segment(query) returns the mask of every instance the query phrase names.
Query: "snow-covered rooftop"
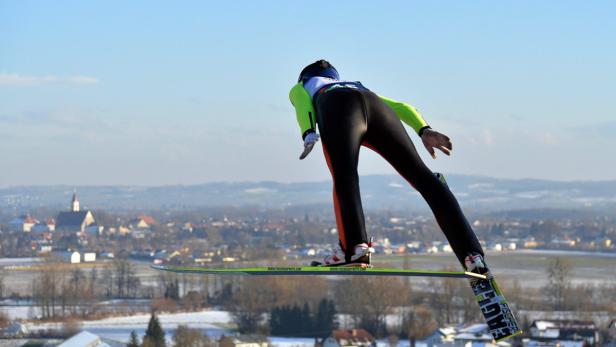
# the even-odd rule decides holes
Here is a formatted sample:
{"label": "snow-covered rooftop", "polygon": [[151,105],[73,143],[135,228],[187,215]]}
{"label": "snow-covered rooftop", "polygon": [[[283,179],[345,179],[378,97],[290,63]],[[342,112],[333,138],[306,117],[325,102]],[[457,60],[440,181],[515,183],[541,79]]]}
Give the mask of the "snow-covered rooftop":
{"label": "snow-covered rooftop", "polygon": [[109,345],[103,342],[100,337],[87,331],[82,331],[57,346],[60,347],[110,347]]}

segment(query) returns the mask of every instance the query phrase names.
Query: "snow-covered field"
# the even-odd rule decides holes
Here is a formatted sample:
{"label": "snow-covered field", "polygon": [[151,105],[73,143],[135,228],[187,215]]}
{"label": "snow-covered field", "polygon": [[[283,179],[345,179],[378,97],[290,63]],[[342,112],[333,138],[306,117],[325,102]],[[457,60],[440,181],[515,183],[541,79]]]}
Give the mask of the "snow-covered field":
{"label": "snow-covered field", "polygon": [[[223,334],[234,334],[233,330],[228,327],[233,324],[230,315],[227,311],[207,310],[198,312],[180,313],[162,313],[158,315],[161,324],[167,335],[167,338],[170,342],[174,331],[179,325],[185,325],[200,330],[213,339],[218,339]],[[126,343],[129,339],[130,333],[134,330],[141,338],[144,334],[151,315],[148,314],[139,314],[134,316],[106,318],[99,320],[81,322],[81,328],[102,337]],[[282,347],[313,347],[315,342],[314,338],[274,337],[267,337],[273,346]],[[62,329],[62,323],[26,323],[28,330]],[[387,340],[379,340],[377,346],[384,347],[388,345]],[[400,341],[398,347],[408,347],[408,342]]]}
{"label": "snow-covered field", "polygon": [[[162,326],[167,334],[167,338],[170,340],[174,330],[180,325],[185,325],[192,328],[198,329],[207,334],[210,338],[217,339],[223,334],[229,334],[233,332],[225,327],[232,322],[228,312],[220,311],[207,310],[207,311],[192,312],[186,313],[162,313],[158,316]],[[81,325],[83,330],[89,331],[102,337],[118,341],[127,342],[130,334],[133,330],[140,336],[144,335],[150,316],[149,314],[140,314],[132,316],[107,318],[99,320],[89,321],[84,321]],[[62,323],[29,323],[25,326],[30,330],[61,329]]]}
{"label": "snow-covered field", "polygon": [[36,317],[40,314],[40,309],[30,306],[1,306],[0,311],[8,316],[11,320],[22,319],[20,320],[28,319]]}

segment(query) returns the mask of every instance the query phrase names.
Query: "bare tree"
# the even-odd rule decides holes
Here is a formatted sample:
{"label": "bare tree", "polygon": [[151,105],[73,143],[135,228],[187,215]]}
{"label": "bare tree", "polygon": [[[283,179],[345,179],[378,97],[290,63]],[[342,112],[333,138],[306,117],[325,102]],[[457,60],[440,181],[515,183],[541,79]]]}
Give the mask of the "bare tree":
{"label": "bare tree", "polygon": [[61,329],[61,334],[66,338],[70,337],[78,333],[81,329],[81,323],[78,321],[74,319],[68,319],[63,322]]}
{"label": "bare tree", "polygon": [[193,329],[188,327],[184,325],[179,325],[174,332],[173,337],[173,347],[212,347],[216,344],[210,340],[207,336],[203,334],[197,329]]}
{"label": "bare tree", "polygon": [[133,263],[125,259],[116,259],[113,263],[113,281],[117,296],[120,297],[136,296],[141,284],[136,274]]}
{"label": "bare tree", "polygon": [[5,292],[5,286],[4,282],[5,276],[4,270],[0,270],[0,298],[4,298]]}
{"label": "bare tree", "polygon": [[411,311],[407,319],[408,335],[411,347],[415,347],[415,343],[417,339],[424,339],[438,327],[437,323],[431,310],[423,305],[417,305]]}
{"label": "bare tree", "polygon": [[42,318],[46,319],[56,317],[57,313],[57,305],[61,304],[61,292],[64,273],[62,269],[62,263],[56,258],[50,256],[45,258],[43,264],[39,266],[39,271],[32,284],[33,301],[40,307]]}
{"label": "bare tree", "polygon": [[233,319],[241,333],[255,333],[262,329],[262,325],[266,314],[271,307],[276,303],[276,296],[268,286],[269,279],[259,280],[261,279],[247,278],[239,290],[234,293],[232,300],[228,303],[227,308],[230,312]]}
{"label": "bare tree", "polygon": [[603,285],[598,288],[598,294],[599,298],[600,306],[605,308],[605,310],[611,313],[616,313],[616,283],[607,283]]}
{"label": "bare tree", "polygon": [[571,265],[569,261],[564,258],[556,257],[549,265],[547,269],[548,283],[544,291],[548,301],[553,310],[560,310],[565,309],[567,291],[570,289],[570,283]]}
{"label": "bare tree", "polygon": [[103,288],[104,288],[104,293],[105,297],[109,298],[113,296],[113,273],[111,269],[107,267],[104,271],[103,269],[103,274],[100,280]]}
{"label": "bare tree", "polygon": [[98,276],[98,272],[96,267],[93,267],[90,272],[89,274],[88,281],[88,293],[90,297],[93,297],[97,295],[96,288],[97,288]]}
{"label": "bare tree", "polygon": [[356,325],[361,326],[378,336],[386,336],[386,316],[393,312],[393,307],[398,306],[407,305],[410,300],[409,293],[405,292],[406,287],[401,279],[392,277],[383,278],[373,277],[363,278],[355,277],[342,283],[336,288],[338,301],[341,311],[350,314]]}
{"label": "bare tree", "polygon": [[[439,325],[450,323],[457,323],[459,319],[458,314],[458,306],[463,306],[468,307],[473,301],[469,299],[468,295],[471,295],[470,288],[467,283],[458,279],[449,278],[430,279],[430,286],[432,289],[432,294],[429,298],[431,306],[437,314],[435,318]],[[455,269],[450,268],[446,268],[442,271],[455,271]]]}
{"label": "bare tree", "polygon": [[11,322],[11,320],[9,316],[4,312],[0,312],[0,328],[4,328],[8,326]]}

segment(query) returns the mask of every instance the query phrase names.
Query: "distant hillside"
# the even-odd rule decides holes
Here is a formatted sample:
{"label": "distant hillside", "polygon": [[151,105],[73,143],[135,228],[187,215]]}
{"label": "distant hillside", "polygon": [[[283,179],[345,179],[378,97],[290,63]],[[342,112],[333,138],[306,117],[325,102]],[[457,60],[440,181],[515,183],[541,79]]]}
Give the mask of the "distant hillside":
{"label": "distant hillside", "polygon": [[[76,188],[83,206],[93,209],[180,209],[213,206],[228,206],[259,205],[265,207],[283,207],[312,204],[331,204],[331,182],[282,183],[266,182],[211,183],[199,185],[146,187],[134,186],[86,186]],[[544,209],[606,210],[616,208],[616,181],[586,182],[582,181],[564,182],[531,179],[515,180],[463,175],[448,175],[448,183],[465,209],[486,212],[513,210]],[[361,177],[362,197],[367,208],[425,209],[426,205],[417,192],[397,175],[372,175]],[[67,186],[0,187],[0,208],[16,211],[39,207],[68,208],[73,187]]]}

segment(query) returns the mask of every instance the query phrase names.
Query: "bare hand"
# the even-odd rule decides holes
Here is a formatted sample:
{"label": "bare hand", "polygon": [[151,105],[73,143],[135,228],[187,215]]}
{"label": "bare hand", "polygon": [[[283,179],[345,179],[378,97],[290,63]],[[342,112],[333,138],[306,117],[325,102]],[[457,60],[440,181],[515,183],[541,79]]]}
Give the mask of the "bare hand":
{"label": "bare hand", "polygon": [[422,134],[421,138],[424,145],[427,150],[433,158],[436,158],[435,147],[441,151],[447,155],[450,155],[452,148],[452,143],[449,137],[434,130],[430,129],[425,129]]}

